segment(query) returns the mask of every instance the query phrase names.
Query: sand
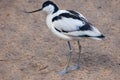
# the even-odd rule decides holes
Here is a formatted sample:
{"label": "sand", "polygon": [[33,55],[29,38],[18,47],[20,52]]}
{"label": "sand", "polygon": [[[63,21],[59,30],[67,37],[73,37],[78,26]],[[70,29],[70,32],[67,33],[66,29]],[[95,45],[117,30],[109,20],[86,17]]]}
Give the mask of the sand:
{"label": "sand", "polygon": [[[80,61],[81,66],[79,70],[73,71],[71,71],[67,74],[63,76],[59,75],[59,71],[61,71],[66,65],[67,59],[68,49],[66,41],[63,40],[59,38],[52,34],[52,33],[47,27],[45,21],[46,15],[42,12],[40,12],[32,14],[27,14],[23,12],[24,10],[29,11],[31,11],[40,8],[41,8],[42,3],[46,0],[0,0],[0,80],[120,80],[120,0],[53,0],[60,8],[61,9],[72,9],[82,13],[87,19],[103,33],[106,37],[106,39],[102,41],[98,41],[90,39],[86,39],[86,38],[80,40],[82,46],[81,63]],[[72,41],[72,44],[74,48],[74,51],[71,62],[71,65],[74,65],[76,62],[78,50],[76,41]]]}

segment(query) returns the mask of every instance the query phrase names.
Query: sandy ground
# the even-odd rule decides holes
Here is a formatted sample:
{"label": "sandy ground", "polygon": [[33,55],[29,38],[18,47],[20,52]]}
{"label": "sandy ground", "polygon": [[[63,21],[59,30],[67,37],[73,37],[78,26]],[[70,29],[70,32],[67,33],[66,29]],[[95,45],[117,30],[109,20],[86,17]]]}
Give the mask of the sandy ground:
{"label": "sandy ground", "polygon": [[[66,63],[66,59],[68,51],[68,47],[67,46],[66,41],[56,37],[57,36],[53,35],[46,25],[45,20],[46,15],[42,12],[35,13],[33,14],[29,14],[23,13],[23,10],[31,11],[40,8],[42,4],[45,0],[0,0],[0,80],[120,80],[120,0],[54,0],[55,4],[56,2],[60,8],[61,9],[71,9],[76,10],[80,12],[87,17],[89,21],[95,25],[101,32],[105,34],[106,38],[104,41],[98,41],[90,39],[81,39],[82,51],[80,65],[81,63],[81,67],[80,69],[75,71],[71,71],[67,74],[63,76],[61,76],[57,73],[60,71],[65,67]],[[74,65],[76,63],[76,59],[78,55],[77,43],[73,41],[72,43],[75,48],[74,49],[74,53],[72,57],[71,65]]]}

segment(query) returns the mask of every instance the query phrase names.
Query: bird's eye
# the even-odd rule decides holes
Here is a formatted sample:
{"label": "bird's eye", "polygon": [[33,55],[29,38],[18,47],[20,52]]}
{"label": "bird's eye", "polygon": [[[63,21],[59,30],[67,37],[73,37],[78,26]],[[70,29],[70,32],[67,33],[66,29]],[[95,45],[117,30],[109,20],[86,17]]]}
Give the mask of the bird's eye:
{"label": "bird's eye", "polygon": [[47,4],[43,4],[43,7],[47,6],[45,5]]}
{"label": "bird's eye", "polygon": [[49,4],[43,4],[43,7],[45,7]]}

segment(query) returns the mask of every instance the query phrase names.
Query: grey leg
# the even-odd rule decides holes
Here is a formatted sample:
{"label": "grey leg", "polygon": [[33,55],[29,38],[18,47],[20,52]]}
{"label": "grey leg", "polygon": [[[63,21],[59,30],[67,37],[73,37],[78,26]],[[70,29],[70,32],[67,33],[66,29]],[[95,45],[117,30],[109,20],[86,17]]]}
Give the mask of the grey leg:
{"label": "grey leg", "polygon": [[81,50],[81,46],[79,40],[78,41],[78,46],[79,50],[77,63],[79,69],[80,65],[80,60]]}
{"label": "grey leg", "polygon": [[76,65],[71,67],[71,70],[75,70],[80,68],[80,58],[81,50],[81,46],[79,40],[77,41],[79,50],[78,56],[77,63]]}
{"label": "grey leg", "polygon": [[73,51],[69,40],[68,43],[68,44],[70,51],[68,55],[67,65],[65,69],[59,73],[61,74],[59,75],[63,75],[67,73],[68,73],[69,66],[71,57]]}

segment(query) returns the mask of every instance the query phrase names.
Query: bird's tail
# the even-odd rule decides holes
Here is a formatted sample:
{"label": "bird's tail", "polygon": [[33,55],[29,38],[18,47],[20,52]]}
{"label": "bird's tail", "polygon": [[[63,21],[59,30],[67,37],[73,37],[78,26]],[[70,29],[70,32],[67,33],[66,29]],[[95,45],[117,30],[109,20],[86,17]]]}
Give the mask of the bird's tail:
{"label": "bird's tail", "polygon": [[98,40],[103,40],[105,37],[98,29],[91,25],[92,30],[91,34],[87,34],[91,36],[91,38]]}
{"label": "bird's tail", "polygon": [[99,36],[93,36],[90,38],[98,40],[102,40],[106,37],[102,34]]}

